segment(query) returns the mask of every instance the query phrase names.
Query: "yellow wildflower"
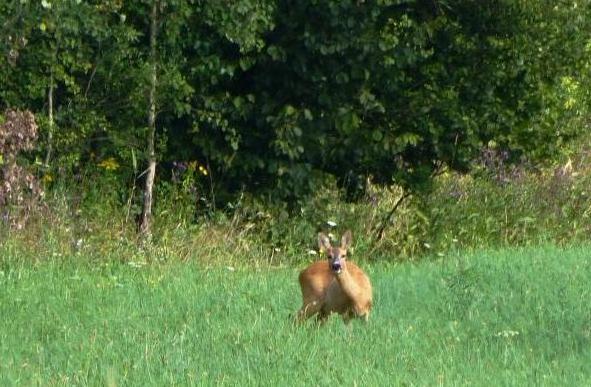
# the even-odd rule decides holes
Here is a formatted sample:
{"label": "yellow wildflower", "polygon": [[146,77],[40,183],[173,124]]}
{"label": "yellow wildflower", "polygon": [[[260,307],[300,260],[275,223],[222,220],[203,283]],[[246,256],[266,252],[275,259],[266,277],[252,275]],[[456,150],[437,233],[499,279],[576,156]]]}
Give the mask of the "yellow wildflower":
{"label": "yellow wildflower", "polygon": [[105,169],[106,170],[112,171],[117,170],[120,166],[118,162],[112,157],[103,160],[97,165],[100,167]]}
{"label": "yellow wildflower", "polygon": [[199,166],[199,171],[205,176],[209,175],[207,170],[204,166],[200,165]]}

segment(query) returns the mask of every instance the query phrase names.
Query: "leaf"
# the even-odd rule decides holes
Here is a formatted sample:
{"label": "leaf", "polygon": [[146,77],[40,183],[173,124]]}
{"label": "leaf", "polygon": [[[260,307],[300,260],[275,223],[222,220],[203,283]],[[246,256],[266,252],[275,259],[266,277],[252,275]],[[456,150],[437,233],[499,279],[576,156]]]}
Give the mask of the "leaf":
{"label": "leaf", "polygon": [[296,109],[292,106],[290,105],[286,105],[285,108],[285,113],[287,116],[291,116],[295,114],[296,113]]}
{"label": "leaf", "polygon": [[137,173],[138,166],[134,148],[131,148],[132,164],[134,172],[135,173]]}
{"label": "leaf", "polygon": [[379,130],[374,130],[372,134],[372,139],[377,142],[380,142],[383,138],[383,133]]}
{"label": "leaf", "polygon": [[267,52],[275,62],[276,61],[284,60],[285,54],[282,49],[275,45],[272,45],[267,48]]}
{"label": "leaf", "polygon": [[240,97],[235,97],[232,101],[235,108],[240,109],[242,108],[243,104],[243,99]]}

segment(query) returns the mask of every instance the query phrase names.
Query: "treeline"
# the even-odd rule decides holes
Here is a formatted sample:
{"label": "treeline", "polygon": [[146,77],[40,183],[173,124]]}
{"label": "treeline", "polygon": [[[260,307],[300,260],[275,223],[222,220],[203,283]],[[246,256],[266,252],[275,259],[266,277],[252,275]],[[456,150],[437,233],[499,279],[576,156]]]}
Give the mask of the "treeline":
{"label": "treeline", "polygon": [[188,169],[204,182],[202,194],[210,201],[225,202],[237,192],[247,192],[293,203],[320,188],[331,176],[351,200],[363,193],[368,179],[377,184],[396,184],[408,190],[426,189],[433,175],[447,168],[464,172],[486,146],[506,151],[510,160],[543,160],[553,157],[564,143],[578,135],[587,116],[591,46],[591,5],[590,1],[508,0],[473,1],[397,0],[234,0],[100,0],[8,0],[0,3],[0,107],[33,111],[40,128],[40,140],[30,160],[36,158],[46,175],[71,174],[99,166],[113,171],[113,189],[123,191],[138,177],[162,181],[176,179]]}

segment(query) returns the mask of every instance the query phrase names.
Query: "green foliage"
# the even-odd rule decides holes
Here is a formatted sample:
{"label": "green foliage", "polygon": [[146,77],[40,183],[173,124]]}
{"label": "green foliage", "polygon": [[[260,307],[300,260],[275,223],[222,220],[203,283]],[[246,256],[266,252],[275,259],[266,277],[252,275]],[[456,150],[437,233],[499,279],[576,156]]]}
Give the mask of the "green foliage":
{"label": "green foliage", "polygon": [[[556,147],[579,131],[581,126],[568,126],[569,112],[563,113],[560,98],[552,91],[561,81],[561,76],[575,75],[582,68],[584,39],[570,38],[567,48],[559,42],[567,37],[555,28],[575,13],[589,10],[574,10],[565,5],[557,13],[544,12],[531,16],[543,3],[496,2],[484,5],[472,1],[436,6],[422,2],[411,4],[340,2],[310,3],[278,2],[275,28],[267,35],[268,49],[256,58],[256,65],[237,75],[239,88],[227,96],[241,112],[230,116],[231,136],[218,132],[232,143],[226,151],[216,148],[215,160],[229,163],[224,175],[254,188],[269,187],[276,194],[295,199],[318,187],[317,181],[325,179],[324,172],[333,175],[351,194],[364,189],[367,176],[381,184],[396,183],[407,188],[419,189],[429,185],[431,175],[443,166],[465,171],[483,146],[493,139],[502,147],[533,158],[547,157],[556,153]],[[572,28],[583,31],[589,26],[583,18],[576,18]],[[559,122],[569,129],[556,131]],[[207,132],[208,142],[215,133]]]}
{"label": "green foliage", "polygon": [[[217,0],[160,0],[157,28],[157,132],[159,160],[167,162],[196,160],[208,166],[218,206],[234,200],[244,190],[267,198],[288,200],[293,210],[302,204],[298,201],[322,187],[328,177],[335,177],[337,186],[346,188],[349,199],[361,199],[369,178],[374,184],[398,185],[416,192],[431,187],[432,175],[444,168],[466,171],[482,148],[493,141],[499,148],[511,150],[516,162],[523,156],[537,161],[555,157],[565,143],[579,135],[589,111],[589,4],[569,1],[556,4],[543,0],[520,2],[498,0],[482,4],[477,2],[319,1],[308,3],[280,0],[226,2]],[[47,94],[54,87],[55,128],[52,143],[56,159],[54,169],[83,169],[93,157],[117,157],[130,171],[133,153],[139,166],[145,158],[144,150],[150,65],[149,50],[150,1],[8,1],[0,4],[1,21],[0,64],[0,106],[26,107],[38,115],[42,134],[41,153],[48,145]],[[122,175],[118,190],[125,186],[131,175]]]}
{"label": "green foliage", "polygon": [[[361,385],[458,385],[467,381],[479,385],[588,385],[591,380],[589,306],[591,271],[587,246],[563,250],[549,247],[523,250],[483,251],[448,260],[390,266],[365,264],[375,289],[375,305],[369,323],[355,322],[348,330],[336,316],[320,329],[311,326],[293,327],[288,315],[301,306],[296,269],[235,266],[205,269],[192,264],[145,265],[141,257],[131,256],[128,264],[117,263],[117,257],[108,256],[100,266],[82,263],[94,257],[85,257],[76,264],[62,265],[73,257],[40,257],[44,262],[34,266],[22,262],[11,247],[3,244],[0,248],[0,348],[0,384],[67,384],[178,385],[242,384],[293,385],[295,380],[306,385],[356,384]],[[219,250],[219,254],[231,259],[232,251]]]}
{"label": "green foliage", "polygon": [[0,89],[0,100],[2,105],[27,107],[35,112],[40,118],[43,139],[46,146],[48,129],[46,96],[50,87],[55,89],[54,107],[56,127],[53,134],[53,146],[57,151],[59,166],[66,167],[77,165],[87,149],[89,138],[108,127],[104,101],[94,91],[104,82],[102,67],[126,59],[117,51],[122,49],[122,41],[133,38],[133,33],[121,26],[112,16],[117,13],[118,5],[110,3],[99,5],[73,0],[49,2],[9,1],[6,6],[7,23],[2,26],[9,42],[21,42],[15,47],[5,46],[4,50],[14,50],[14,60],[2,66],[6,81]]}

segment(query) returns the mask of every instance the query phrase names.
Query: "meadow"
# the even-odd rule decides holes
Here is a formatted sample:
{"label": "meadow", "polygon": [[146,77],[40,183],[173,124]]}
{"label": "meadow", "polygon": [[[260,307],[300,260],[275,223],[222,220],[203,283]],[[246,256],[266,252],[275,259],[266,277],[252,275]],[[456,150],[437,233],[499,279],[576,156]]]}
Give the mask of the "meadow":
{"label": "meadow", "polygon": [[293,327],[289,316],[301,305],[296,273],[305,265],[276,266],[206,265],[195,261],[163,263],[122,262],[107,259],[97,263],[77,258],[46,259],[36,263],[24,262],[6,249],[0,261],[0,385],[291,385],[515,385],[591,385],[591,263],[588,246],[562,248],[548,246],[479,251],[424,259],[416,263],[361,263],[373,280],[375,304],[369,323],[357,321],[346,327],[336,315],[322,328],[312,323]]}
{"label": "meadow", "polygon": [[[280,1],[0,1],[0,274],[0,386],[344,385],[348,386],[591,385],[591,129],[591,1],[502,1],[484,5],[475,1],[332,1],[311,3]],[[319,254],[314,250],[320,230],[338,237],[347,229],[354,235],[351,258],[367,271],[374,286],[374,307],[369,321],[346,325],[335,315],[322,327],[311,321],[296,327],[292,317],[301,305],[297,273]]]}

